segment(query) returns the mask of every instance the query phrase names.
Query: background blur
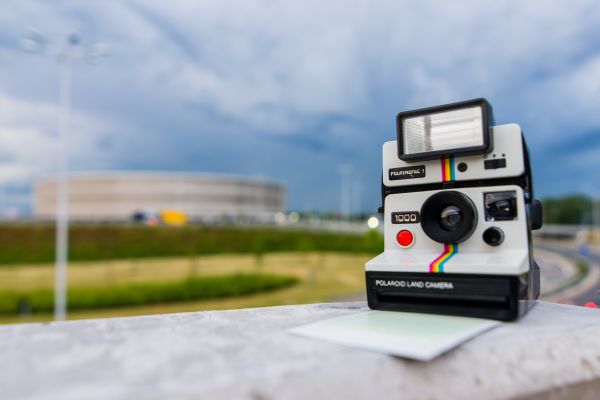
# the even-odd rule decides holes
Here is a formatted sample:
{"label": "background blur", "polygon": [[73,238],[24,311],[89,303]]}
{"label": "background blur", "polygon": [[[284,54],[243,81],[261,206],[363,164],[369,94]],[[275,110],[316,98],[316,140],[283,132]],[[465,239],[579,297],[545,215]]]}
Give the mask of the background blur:
{"label": "background blur", "polygon": [[0,322],[51,319],[53,307],[56,177],[60,157],[58,56],[66,47],[72,52],[70,178],[69,318],[257,306],[356,298],[363,294],[363,263],[382,249],[381,225],[373,218],[380,203],[380,145],[395,138],[395,115],[400,111],[485,96],[494,107],[497,124],[518,122],[524,131],[532,154],[537,196],[544,200],[545,228],[536,238],[544,272],[546,299],[590,305],[600,302],[597,261],[600,213],[600,10],[592,0],[566,3],[485,1],[473,2],[349,1],[169,1],[4,1],[0,15]]}

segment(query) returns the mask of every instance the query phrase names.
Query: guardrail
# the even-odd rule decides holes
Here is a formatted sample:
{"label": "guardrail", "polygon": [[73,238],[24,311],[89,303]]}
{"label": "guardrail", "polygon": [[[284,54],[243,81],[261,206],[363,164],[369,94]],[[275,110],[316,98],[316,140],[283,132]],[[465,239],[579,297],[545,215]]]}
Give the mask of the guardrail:
{"label": "guardrail", "polygon": [[534,236],[545,238],[564,239],[577,239],[579,238],[584,239],[584,237],[592,233],[595,235],[600,235],[600,228],[587,225],[566,225],[544,224],[541,229],[533,232]]}

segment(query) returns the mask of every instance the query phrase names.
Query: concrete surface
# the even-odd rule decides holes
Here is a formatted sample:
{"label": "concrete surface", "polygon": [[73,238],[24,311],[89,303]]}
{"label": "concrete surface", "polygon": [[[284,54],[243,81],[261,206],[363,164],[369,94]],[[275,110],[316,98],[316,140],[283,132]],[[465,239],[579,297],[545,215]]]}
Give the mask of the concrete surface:
{"label": "concrete surface", "polygon": [[600,310],[540,302],[521,322],[505,324],[428,363],[410,361],[293,336],[284,332],[287,328],[318,320],[366,310],[365,302],[353,302],[265,308],[39,324],[25,324],[0,327],[0,398],[5,399],[219,399],[302,399],[339,398],[472,399],[511,398],[596,398],[600,380]]}

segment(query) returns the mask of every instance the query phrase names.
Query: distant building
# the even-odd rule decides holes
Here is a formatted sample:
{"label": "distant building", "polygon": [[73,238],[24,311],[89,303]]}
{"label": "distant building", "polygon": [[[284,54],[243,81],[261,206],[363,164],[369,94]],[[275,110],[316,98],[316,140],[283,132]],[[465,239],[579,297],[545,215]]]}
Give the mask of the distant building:
{"label": "distant building", "polygon": [[[160,212],[164,210],[177,210],[186,214],[190,220],[211,220],[240,217],[262,220],[272,218],[276,213],[284,211],[286,207],[286,192],[283,185],[271,180],[254,177],[193,173],[131,172],[114,172],[110,173],[83,173],[72,175],[69,179],[69,215],[74,220],[131,220],[137,212]],[[56,210],[56,178],[46,178],[35,183],[33,192],[35,217],[46,219],[54,219]]]}

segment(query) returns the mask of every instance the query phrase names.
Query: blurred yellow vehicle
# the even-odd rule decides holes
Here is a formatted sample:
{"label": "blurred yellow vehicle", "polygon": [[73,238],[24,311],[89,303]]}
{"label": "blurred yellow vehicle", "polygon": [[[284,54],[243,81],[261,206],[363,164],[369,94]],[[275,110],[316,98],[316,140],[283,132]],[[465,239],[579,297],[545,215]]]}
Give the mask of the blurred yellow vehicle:
{"label": "blurred yellow vehicle", "polygon": [[164,210],[160,212],[160,218],[162,222],[166,225],[173,225],[178,226],[185,225],[188,221],[187,215],[183,212],[178,210]]}

